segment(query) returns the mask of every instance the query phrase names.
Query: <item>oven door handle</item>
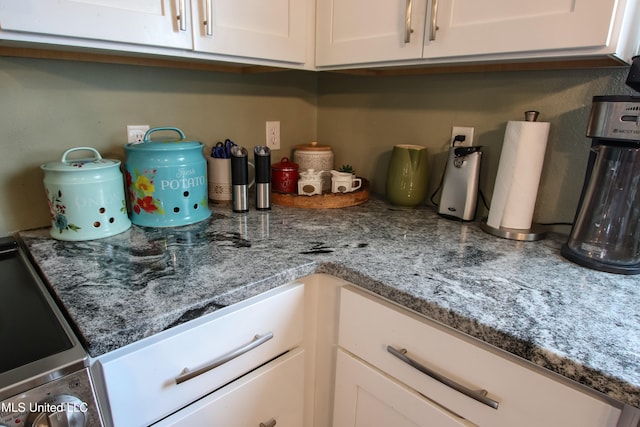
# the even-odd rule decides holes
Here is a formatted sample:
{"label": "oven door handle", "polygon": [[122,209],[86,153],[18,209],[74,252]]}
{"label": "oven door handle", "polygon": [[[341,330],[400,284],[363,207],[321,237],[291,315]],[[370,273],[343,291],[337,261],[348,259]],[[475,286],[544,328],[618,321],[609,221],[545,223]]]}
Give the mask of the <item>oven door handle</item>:
{"label": "oven door handle", "polygon": [[218,367],[246,353],[270,340],[274,336],[273,332],[268,332],[263,335],[257,335],[248,343],[223,355],[212,361],[191,370],[188,368],[184,368],[180,375],[175,378],[176,384],[180,384]]}

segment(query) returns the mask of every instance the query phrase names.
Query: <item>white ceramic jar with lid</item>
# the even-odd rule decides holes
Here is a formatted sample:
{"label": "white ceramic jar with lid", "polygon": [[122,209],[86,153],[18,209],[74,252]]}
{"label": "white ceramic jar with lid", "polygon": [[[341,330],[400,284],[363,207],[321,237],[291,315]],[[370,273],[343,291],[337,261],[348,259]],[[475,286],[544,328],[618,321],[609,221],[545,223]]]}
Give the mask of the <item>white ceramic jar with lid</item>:
{"label": "white ceramic jar with lid", "polygon": [[294,162],[299,165],[300,170],[307,170],[312,169],[316,171],[322,171],[322,188],[324,192],[330,191],[331,185],[331,176],[329,171],[334,169],[334,154],[331,147],[327,145],[321,145],[314,141],[309,144],[296,146],[294,152]]}

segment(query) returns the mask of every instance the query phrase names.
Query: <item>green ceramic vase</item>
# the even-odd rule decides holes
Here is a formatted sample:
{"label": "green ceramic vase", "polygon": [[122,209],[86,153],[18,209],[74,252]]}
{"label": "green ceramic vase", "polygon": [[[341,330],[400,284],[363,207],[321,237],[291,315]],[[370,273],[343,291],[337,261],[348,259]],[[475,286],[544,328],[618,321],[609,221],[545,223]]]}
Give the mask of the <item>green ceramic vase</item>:
{"label": "green ceramic vase", "polygon": [[386,196],[388,201],[395,206],[414,207],[422,203],[426,197],[428,176],[428,163],[427,148],[422,146],[414,145],[395,145],[393,149],[387,173],[386,186]]}

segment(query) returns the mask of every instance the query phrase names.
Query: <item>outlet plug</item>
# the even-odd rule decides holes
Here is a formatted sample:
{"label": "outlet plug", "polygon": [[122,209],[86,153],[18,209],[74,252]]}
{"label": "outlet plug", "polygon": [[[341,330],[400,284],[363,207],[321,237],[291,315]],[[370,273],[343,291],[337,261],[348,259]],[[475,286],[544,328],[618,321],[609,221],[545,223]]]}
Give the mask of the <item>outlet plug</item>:
{"label": "outlet plug", "polygon": [[272,150],[276,150],[280,149],[280,121],[266,121],[266,146]]}
{"label": "outlet plug", "polygon": [[461,135],[465,135],[465,140],[461,142],[457,141],[455,142],[455,146],[473,146],[474,127],[469,127],[453,126],[452,131],[451,141],[453,141],[456,136]]}
{"label": "outlet plug", "polygon": [[149,125],[127,125],[127,143],[138,143],[143,141],[145,133],[149,130]]}

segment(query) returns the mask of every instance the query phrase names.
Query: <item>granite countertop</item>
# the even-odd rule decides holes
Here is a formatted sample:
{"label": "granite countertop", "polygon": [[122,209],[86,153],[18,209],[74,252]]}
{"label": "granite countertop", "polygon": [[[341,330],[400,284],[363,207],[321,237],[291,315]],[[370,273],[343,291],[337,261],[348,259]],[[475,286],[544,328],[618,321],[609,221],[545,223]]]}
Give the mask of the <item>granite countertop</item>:
{"label": "granite countertop", "polygon": [[477,223],[462,223],[441,218],[430,208],[397,209],[377,199],[362,205],[343,209],[310,210],[273,206],[272,211],[236,214],[227,206],[212,205],[212,218],[189,226],[151,229],[135,226],[122,234],[94,241],[66,242],[51,239],[46,228],[19,233],[76,325],[91,356],[95,357],[140,339],[312,273],[327,273],[351,282],[452,327],[640,409],[640,276],[627,276],[598,272],[574,265],[559,255],[562,237],[553,235],[539,242],[519,242],[497,238],[482,231]]}

